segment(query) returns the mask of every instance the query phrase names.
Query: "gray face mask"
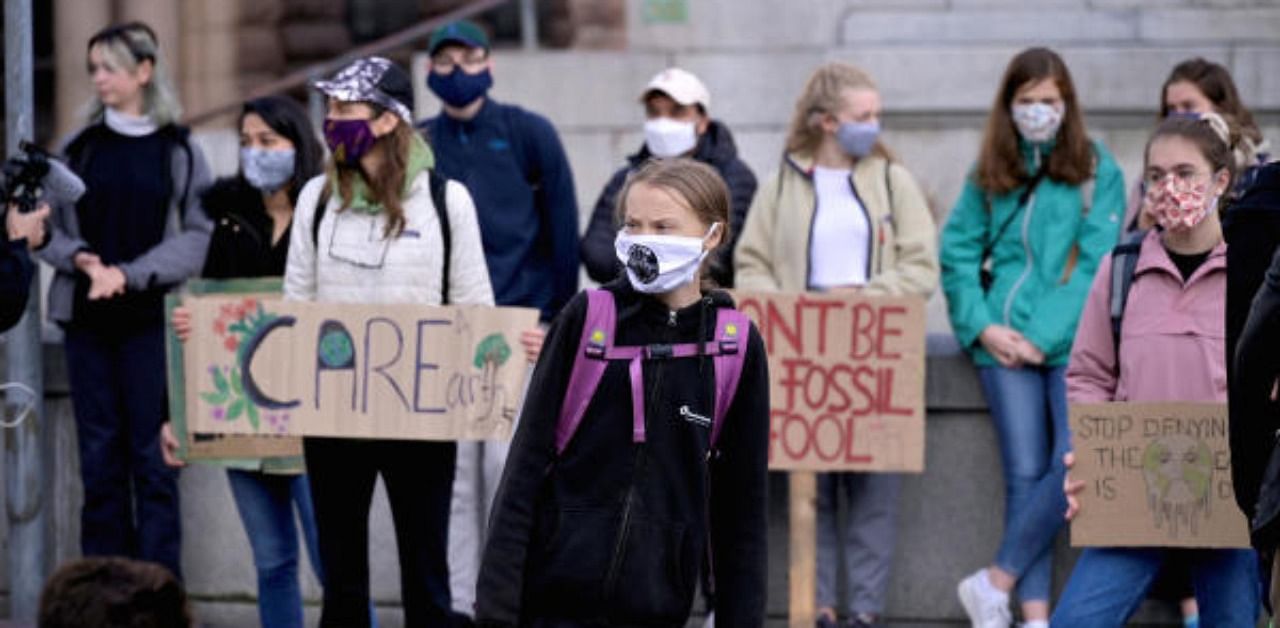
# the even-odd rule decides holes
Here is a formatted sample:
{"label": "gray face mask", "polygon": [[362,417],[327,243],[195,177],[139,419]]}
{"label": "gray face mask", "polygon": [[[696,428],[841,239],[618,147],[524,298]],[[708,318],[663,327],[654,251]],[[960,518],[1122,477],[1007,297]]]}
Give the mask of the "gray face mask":
{"label": "gray face mask", "polygon": [[288,184],[294,172],[295,156],[295,149],[269,150],[259,148],[243,147],[240,153],[242,171],[245,178],[253,187],[267,194],[273,193]]}

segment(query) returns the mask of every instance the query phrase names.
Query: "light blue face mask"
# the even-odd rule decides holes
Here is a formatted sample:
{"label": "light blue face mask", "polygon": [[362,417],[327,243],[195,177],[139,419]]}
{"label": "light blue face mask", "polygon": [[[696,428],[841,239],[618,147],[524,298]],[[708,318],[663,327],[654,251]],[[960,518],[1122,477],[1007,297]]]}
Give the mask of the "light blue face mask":
{"label": "light blue face mask", "polygon": [[240,154],[242,171],[245,178],[253,187],[267,194],[271,194],[287,185],[293,175],[296,153],[294,149],[270,150],[260,148],[242,147]]}
{"label": "light blue face mask", "polygon": [[878,122],[842,122],[836,131],[836,138],[843,150],[850,155],[856,158],[861,158],[870,155],[878,139],[881,129]]}

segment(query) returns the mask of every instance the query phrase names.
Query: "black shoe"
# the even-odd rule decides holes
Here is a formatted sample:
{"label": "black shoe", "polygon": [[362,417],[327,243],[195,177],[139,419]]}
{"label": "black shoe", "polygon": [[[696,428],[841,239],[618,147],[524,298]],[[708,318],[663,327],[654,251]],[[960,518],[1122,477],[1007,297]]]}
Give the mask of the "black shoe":
{"label": "black shoe", "polygon": [[824,614],[819,614],[816,620],[815,625],[816,628],[840,628],[839,623],[834,619]]}

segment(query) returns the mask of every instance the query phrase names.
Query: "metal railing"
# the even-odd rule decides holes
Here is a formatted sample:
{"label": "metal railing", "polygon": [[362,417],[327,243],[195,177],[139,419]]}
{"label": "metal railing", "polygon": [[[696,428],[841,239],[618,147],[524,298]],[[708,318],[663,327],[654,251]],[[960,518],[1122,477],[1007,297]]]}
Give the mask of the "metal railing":
{"label": "metal railing", "polygon": [[[250,91],[243,96],[188,116],[183,123],[188,126],[195,126],[226,114],[238,111],[245,101],[253,99],[282,93],[305,85],[314,80],[329,75],[356,59],[368,56],[381,54],[404,47],[427,36],[439,27],[454,21],[469,18],[504,4],[510,0],[475,0],[453,10],[421,22],[396,33],[354,48],[343,54],[328,60],[309,65]],[[314,101],[312,115],[316,114]]]}

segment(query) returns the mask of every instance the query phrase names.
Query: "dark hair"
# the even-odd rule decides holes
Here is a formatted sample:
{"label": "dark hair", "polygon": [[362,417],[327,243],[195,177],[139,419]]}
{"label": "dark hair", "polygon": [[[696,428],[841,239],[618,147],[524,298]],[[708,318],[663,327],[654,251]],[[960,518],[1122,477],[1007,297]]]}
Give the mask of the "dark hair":
{"label": "dark hair", "polygon": [[[354,197],[353,179],[357,176],[363,176],[370,196],[369,200],[382,206],[386,212],[387,220],[384,236],[388,238],[399,235],[403,230],[406,222],[403,200],[410,152],[417,131],[396,114],[397,122],[395,129],[376,140],[371,150],[384,153],[379,172],[365,173],[361,167],[341,167],[331,158],[326,169],[327,181],[337,181],[342,209],[350,206]],[[360,100],[372,109],[372,120],[391,110],[376,103]]]}
{"label": "dark hair", "polygon": [[303,185],[311,178],[321,173],[324,152],[306,111],[295,101],[285,96],[268,96],[247,101],[243,107],[236,126],[241,128],[247,114],[257,114],[267,126],[293,144],[295,151],[294,171],[289,184],[289,194],[291,203],[295,203]]}
{"label": "dark hair", "polygon": [[99,628],[189,628],[193,623],[185,591],[173,574],[160,565],[116,557],[92,557],[65,564],[56,571],[46,584],[40,598],[38,620],[39,628],[77,628],[88,626]]}
{"label": "dark hair", "polygon": [[1056,143],[1045,164],[1046,175],[1053,180],[1074,185],[1082,183],[1092,175],[1093,161],[1091,143],[1085,131],[1085,123],[1068,68],[1059,55],[1047,48],[1038,47],[1024,50],[1011,60],[1003,76],[988,118],[975,175],[977,185],[988,192],[1003,195],[1029,180],[1019,147],[1017,130],[1009,109],[1018,90],[1032,83],[1052,78],[1061,93],[1065,110],[1062,124],[1056,136]]}
{"label": "dark hair", "polygon": [[1255,122],[1250,111],[1244,106],[1230,72],[1222,65],[1198,57],[1181,62],[1175,66],[1161,88],[1160,101],[1160,119],[1168,117],[1167,93],[1170,86],[1178,82],[1191,82],[1209,100],[1213,103],[1217,112],[1233,119],[1241,134],[1255,144],[1262,143],[1262,135]]}
{"label": "dark hair", "polygon": [[[91,49],[97,44],[117,41],[123,43],[132,56],[135,63],[140,63],[145,60],[156,62],[156,56],[155,51],[158,46],[158,39],[153,29],[145,23],[140,21],[133,21],[126,23],[108,26],[100,30],[89,39],[87,49]],[[140,36],[145,35],[145,39]]]}

